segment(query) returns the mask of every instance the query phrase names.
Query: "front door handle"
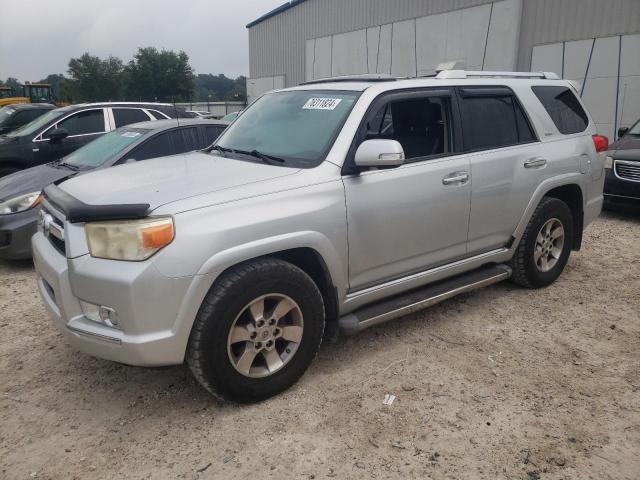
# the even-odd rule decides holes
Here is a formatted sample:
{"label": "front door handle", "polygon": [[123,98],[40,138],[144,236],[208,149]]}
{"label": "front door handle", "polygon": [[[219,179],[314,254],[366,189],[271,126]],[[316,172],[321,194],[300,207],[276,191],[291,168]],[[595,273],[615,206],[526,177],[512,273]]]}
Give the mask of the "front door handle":
{"label": "front door handle", "polygon": [[443,185],[466,184],[469,180],[470,176],[468,172],[455,172],[443,178],[442,181]]}
{"label": "front door handle", "polygon": [[528,169],[535,168],[540,168],[546,166],[547,162],[547,160],[543,158],[539,157],[536,157],[529,160],[524,163],[524,167]]}

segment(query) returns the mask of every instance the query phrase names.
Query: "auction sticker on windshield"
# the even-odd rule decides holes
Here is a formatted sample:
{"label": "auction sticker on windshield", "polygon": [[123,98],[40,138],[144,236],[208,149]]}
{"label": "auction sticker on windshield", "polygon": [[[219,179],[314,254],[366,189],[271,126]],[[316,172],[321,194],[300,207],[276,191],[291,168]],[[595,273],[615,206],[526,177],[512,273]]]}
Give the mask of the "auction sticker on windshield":
{"label": "auction sticker on windshield", "polygon": [[342,99],[336,98],[310,98],[303,107],[303,109],[328,110],[334,110],[338,106]]}

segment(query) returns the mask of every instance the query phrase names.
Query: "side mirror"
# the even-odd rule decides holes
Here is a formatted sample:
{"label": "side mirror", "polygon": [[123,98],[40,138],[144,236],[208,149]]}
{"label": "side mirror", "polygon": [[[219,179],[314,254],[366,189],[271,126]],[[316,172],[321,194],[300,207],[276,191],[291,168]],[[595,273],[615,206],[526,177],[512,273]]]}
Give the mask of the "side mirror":
{"label": "side mirror", "polygon": [[620,127],[618,130],[617,135],[618,133],[618,138],[620,138],[624,136],[629,130],[629,128],[627,127]]}
{"label": "side mirror", "polygon": [[59,142],[61,141],[68,136],[68,133],[66,129],[62,128],[54,128],[50,133],[49,131],[48,137],[51,142]]}
{"label": "side mirror", "polygon": [[355,155],[355,164],[359,167],[391,167],[403,165],[405,157],[402,145],[397,140],[383,139],[372,139],[367,140],[360,144]]}

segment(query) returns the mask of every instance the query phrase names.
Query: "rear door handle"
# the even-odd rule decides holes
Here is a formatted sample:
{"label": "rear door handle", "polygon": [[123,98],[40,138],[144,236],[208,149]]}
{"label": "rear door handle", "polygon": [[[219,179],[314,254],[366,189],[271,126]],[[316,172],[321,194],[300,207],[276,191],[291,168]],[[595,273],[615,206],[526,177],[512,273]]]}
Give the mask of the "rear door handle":
{"label": "rear door handle", "polygon": [[524,167],[528,169],[535,168],[540,168],[546,166],[547,162],[547,160],[543,158],[539,157],[537,157],[529,160],[524,163]]}
{"label": "rear door handle", "polygon": [[443,185],[466,184],[469,180],[470,176],[468,172],[455,172],[444,177],[442,181]]}

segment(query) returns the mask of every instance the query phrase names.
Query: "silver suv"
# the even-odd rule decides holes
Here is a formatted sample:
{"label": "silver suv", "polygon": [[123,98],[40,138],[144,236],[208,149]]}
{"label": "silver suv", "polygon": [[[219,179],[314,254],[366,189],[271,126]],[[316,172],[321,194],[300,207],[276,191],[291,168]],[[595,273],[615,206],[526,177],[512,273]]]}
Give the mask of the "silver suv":
{"label": "silver suv", "polygon": [[315,356],[325,331],[353,333],[468,291],[508,279],[528,288],[543,288],[558,279],[572,250],[580,249],[583,229],[600,214],[603,198],[603,160],[597,152],[606,150],[607,138],[598,136],[572,85],[552,74],[444,71],[433,77],[407,80],[372,76],[328,79],[266,94],[250,106],[207,151],[124,165],[79,177],[45,189],[41,227],[32,241],[40,293],[58,328],[75,348],[92,355],[132,365],[153,366],[187,363],[198,381],[212,393],[241,402],[262,400],[289,387],[304,373]]}

